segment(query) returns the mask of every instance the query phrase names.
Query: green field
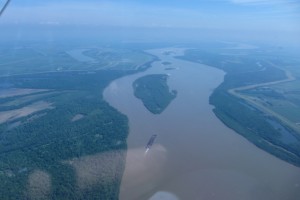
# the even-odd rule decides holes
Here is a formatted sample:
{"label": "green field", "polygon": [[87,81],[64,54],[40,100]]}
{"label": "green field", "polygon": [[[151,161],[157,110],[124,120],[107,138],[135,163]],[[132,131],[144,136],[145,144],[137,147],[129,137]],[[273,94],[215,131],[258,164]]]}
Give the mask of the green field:
{"label": "green field", "polygon": [[[247,90],[242,92],[249,96],[256,99],[257,102],[284,117],[292,123],[299,124],[300,120],[300,80],[283,83],[267,86],[269,87],[261,88],[259,87],[251,90]],[[300,125],[298,129],[300,130]]]}

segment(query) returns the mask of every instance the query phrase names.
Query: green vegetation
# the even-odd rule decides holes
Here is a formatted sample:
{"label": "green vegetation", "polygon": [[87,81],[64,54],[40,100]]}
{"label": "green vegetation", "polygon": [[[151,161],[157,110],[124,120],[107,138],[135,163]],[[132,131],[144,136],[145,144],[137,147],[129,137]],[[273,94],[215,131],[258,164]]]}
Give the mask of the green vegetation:
{"label": "green vegetation", "polygon": [[[128,121],[126,117],[110,106],[103,100],[102,93],[105,87],[114,79],[137,72],[139,70],[111,70],[87,71],[51,72],[35,74],[35,69],[29,69],[29,74],[9,76],[0,78],[0,86],[6,88],[50,89],[49,90],[32,94],[20,95],[0,99],[0,111],[12,111],[29,106],[41,100],[50,103],[53,109],[44,109],[16,119],[0,124],[0,193],[1,199],[73,199],[118,199],[119,189],[125,165],[125,157],[127,148],[126,141],[128,133]],[[79,120],[72,121],[75,115],[85,116]],[[154,60],[147,62],[146,67]],[[23,72],[18,69],[16,73]]]}
{"label": "green vegetation", "polygon": [[21,95],[19,95],[16,97],[1,98],[0,101],[0,111],[7,111],[22,108],[27,105],[29,105],[40,100],[43,100],[50,97],[50,96],[54,96],[60,93],[61,92],[56,92],[48,91],[46,92],[41,92],[33,94]]}
{"label": "green vegetation", "polygon": [[[24,194],[27,190],[28,177],[36,170],[42,170],[49,174],[51,178],[52,186],[50,197],[52,199],[117,199],[119,187],[124,167],[124,163],[126,146],[126,138],[128,133],[127,118],[119,113],[102,100],[101,95],[102,91],[109,82],[114,79],[121,76],[123,72],[98,72],[94,74],[65,73],[64,75],[59,73],[16,76],[0,80],[3,81],[8,81],[16,87],[27,88],[50,88],[56,91],[61,91],[44,97],[43,100],[54,103],[55,109],[47,111],[40,111],[46,114],[31,120],[30,118],[41,113],[36,113],[20,119],[21,124],[13,129],[8,129],[9,123],[1,125],[0,156],[0,181],[2,185],[0,192],[2,199],[27,199]],[[110,152],[117,151],[122,155],[112,159],[112,166],[118,166],[113,171],[116,180],[108,183],[103,183],[99,180],[90,188],[93,192],[78,189],[76,177],[76,173],[70,165],[64,164],[64,161],[89,155],[93,155],[102,152]],[[72,124],[71,118],[79,113],[83,113],[86,117]],[[31,102],[23,101],[24,97],[16,97],[12,101],[16,102],[19,98],[21,104],[14,107],[25,106]]]}
{"label": "green vegetation", "polygon": [[147,54],[143,52],[124,49],[99,49],[93,48],[95,49],[88,49],[82,53],[85,55],[95,60],[95,67],[104,66],[105,69],[120,70],[133,70],[143,68],[145,64],[149,62],[149,61],[152,62],[153,56],[149,54]]}
{"label": "green vegetation", "polygon": [[151,55],[140,51],[124,49],[113,49],[91,48],[82,48],[65,46],[61,46],[54,48],[49,48],[37,45],[24,45],[17,48],[8,49],[4,47],[0,47],[0,74],[3,76],[18,74],[31,73],[56,72],[67,71],[91,71],[103,69],[118,70],[138,70],[147,67],[147,63],[152,62],[154,57]]}
{"label": "green vegetation", "polygon": [[174,91],[170,91],[168,86],[167,83],[168,76],[164,74],[156,74],[152,75],[149,75],[142,77],[138,79],[133,83],[134,93],[137,98],[141,99],[144,105],[150,112],[154,114],[161,114],[175,97],[176,99],[177,91],[173,90]]}
{"label": "green vegetation", "polygon": [[[257,146],[272,154],[297,166],[300,166],[300,134],[296,132],[276,118],[262,111],[250,103],[229,93],[230,89],[270,82],[281,80],[286,78],[285,72],[279,68],[275,67],[269,62],[262,55],[258,56],[254,53],[248,52],[247,56],[242,56],[236,55],[215,53],[202,50],[187,50],[184,55],[179,58],[195,62],[198,62],[224,70],[227,74],[225,76],[224,81],[213,93],[210,98],[210,103],[215,106],[214,112],[219,119],[225,124],[246,138]],[[274,90],[267,90],[263,93],[267,99],[271,96],[275,99],[285,100],[285,95]],[[258,92],[253,90],[247,92],[253,94]]]}
{"label": "green vegetation", "polygon": [[[258,103],[279,114],[289,120],[290,122],[295,124],[300,123],[300,85],[299,81],[292,81],[294,82],[272,85],[265,87],[260,87],[248,90],[243,91],[243,94],[255,99],[257,103]],[[299,128],[300,130],[300,125]]]}

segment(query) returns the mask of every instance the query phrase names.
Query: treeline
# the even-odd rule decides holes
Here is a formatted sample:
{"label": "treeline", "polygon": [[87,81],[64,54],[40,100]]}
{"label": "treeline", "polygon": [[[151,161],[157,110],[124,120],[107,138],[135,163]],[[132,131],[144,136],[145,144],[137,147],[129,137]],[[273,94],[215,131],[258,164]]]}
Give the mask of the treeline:
{"label": "treeline", "polygon": [[41,89],[69,90],[96,90],[101,92],[103,88],[105,88],[108,84],[110,82],[115,79],[129,74],[137,72],[133,70],[124,71],[112,70],[100,70],[98,71],[94,71],[88,72],[84,71],[64,72],[60,72],[44,73],[29,75],[20,75],[12,76],[1,78],[0,83],[9,83],[14,87],[20,88]]}

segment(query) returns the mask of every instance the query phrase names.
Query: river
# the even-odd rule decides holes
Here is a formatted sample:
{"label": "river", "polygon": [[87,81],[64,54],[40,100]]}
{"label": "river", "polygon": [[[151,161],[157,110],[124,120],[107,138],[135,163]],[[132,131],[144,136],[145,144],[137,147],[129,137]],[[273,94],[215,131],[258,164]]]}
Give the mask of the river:
{"label": "river", "polygon": [[[104,98],[110,104],[128,117],[130,130],[127,141],[128,149],[126,159],[126,165],[123,177],[119,196],[121,200],[165,199],[170,200],[202,199],[217,200],[221,199],[240,200],[280,200],[287,199],[296,200],[300,199],[300,169],[261,150],[227,127],[215,116],[209,103],[209,97],[217,86],[221,84],[225,75],[223,71],[204,65],[176,59],[175,56],[183,54],[185,49],[177,48],[166,48],[146,51],[160,58],[160,61],[155,61],[147,71],[127,76],[114,81],[104,90]],[[145,108],[140,100],[133,95],[132,83],[138,78],[150,74],[163,74],[169,74],[168,83],[171,89],[177,90],[177,96],[162,114],[154,115]],[[145,154],[145,147],[152,134],[158,135],[151,149]],[[173,64],[165,66],[161,63],[165,61]],[[177,68],[174,70],[165,70],[166,67]]]}

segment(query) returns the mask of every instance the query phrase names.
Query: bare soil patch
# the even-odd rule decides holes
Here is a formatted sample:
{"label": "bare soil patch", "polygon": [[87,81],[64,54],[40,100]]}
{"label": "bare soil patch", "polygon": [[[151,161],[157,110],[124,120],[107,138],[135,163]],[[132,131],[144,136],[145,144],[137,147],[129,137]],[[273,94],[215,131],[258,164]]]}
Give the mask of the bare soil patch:
{"label": "bare soil patch", "polygon": [[49,91],[45,89],[26,89],[14,88],[10,88],[8,89],[0,89],[0,98],[4,98],[17,96],[31,94],[40,92]]}
{"label": "bare soil patch", "polygon": [[36,170],[30,174],[28,178],[28,194],[30,198],[30,199],[34,200],[45,199],[49,199],[49,195],[51,191],[51,178],[49,174],[43,171],[39,170]]}
{"label": "bare soil patch", "polygon": [[51,103],[44,101],[38,101],[22,108],[13,110],[0,112],[0,124],[3,123],[18,119],[18,118],[25,117],[35,112],[47,109],[54,109],[55,107]]}
{"label": "bare soil patch", "polygon": [[119,178],[121,172],[122,174],[122,169],[118,169],[123,161],[124,153],[123,151],[112,151],[110,152],[98,153],[98,154],[76,158],[62,162],[70,165],[75,168],[77,179],[77,184],[80,189],[83,190],[90,188],[101,183],[106,184],[110,184],[108,183],[114,184]]}
{"label": "bare soil patch", "polygon": [[70,120],[73,122],[77,121],[85,117],[85,115],[81,114],[77,114]]}

